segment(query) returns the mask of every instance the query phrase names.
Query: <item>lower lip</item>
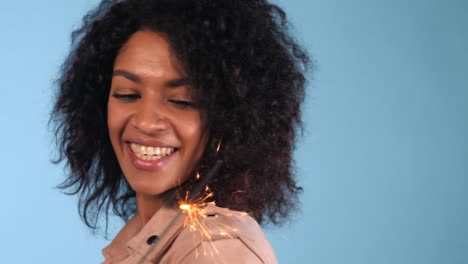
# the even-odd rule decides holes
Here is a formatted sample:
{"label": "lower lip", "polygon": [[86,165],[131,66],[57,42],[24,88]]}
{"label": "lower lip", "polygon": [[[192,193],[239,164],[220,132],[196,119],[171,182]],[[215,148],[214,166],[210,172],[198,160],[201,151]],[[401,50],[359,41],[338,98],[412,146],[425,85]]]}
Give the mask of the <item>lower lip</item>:
{"label": "lower lip", "polygon": [[171,154],[155,160],[143,160],[137,157],[136,155],[131,149],[129,144],[128,143],[126,149],[129,154],[130,160],[134,167],[140,170],[151,171],[156,171],[161,169],[168,164],[173,157],[179,152],[177,151],[176,151]]}

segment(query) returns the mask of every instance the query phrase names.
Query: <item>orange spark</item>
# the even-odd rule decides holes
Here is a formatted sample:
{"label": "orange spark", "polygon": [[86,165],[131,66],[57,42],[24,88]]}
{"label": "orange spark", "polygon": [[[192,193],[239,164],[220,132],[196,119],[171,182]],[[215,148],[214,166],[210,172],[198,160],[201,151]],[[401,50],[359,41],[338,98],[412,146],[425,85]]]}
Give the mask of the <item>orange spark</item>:
{"label": "orange spark", "polygon": [[216,151],[218,153],[221,147],[222,139],[222,137],[221,137],[218,143]]}

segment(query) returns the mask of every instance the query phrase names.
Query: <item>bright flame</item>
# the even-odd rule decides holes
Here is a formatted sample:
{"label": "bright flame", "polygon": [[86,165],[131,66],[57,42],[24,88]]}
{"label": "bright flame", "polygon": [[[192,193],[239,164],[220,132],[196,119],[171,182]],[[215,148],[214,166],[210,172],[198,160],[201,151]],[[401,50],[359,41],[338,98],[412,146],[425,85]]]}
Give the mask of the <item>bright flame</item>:
{"label": "bright flame", "polygon": [[189,204],[180,204],[179,208],[185,211],[187,211],[191,210],[191,205]]}

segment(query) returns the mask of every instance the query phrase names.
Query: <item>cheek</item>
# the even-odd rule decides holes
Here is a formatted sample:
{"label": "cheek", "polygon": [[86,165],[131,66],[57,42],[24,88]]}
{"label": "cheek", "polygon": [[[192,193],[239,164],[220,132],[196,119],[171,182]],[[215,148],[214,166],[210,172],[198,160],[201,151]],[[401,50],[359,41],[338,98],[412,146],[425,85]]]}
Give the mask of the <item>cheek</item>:
{"label": "cheek", "polygon": [[209,134],[202,119],[201,119],[199,113],[193,117],[189,119],[185,119],[185,122],[181,122],[179,131],[182,133],[181,136],[184,140],[192,153],[191,156],[196,160],[200,159],[205,149],[207,141],[208,135]]}
{"label": "cheek", "polygon": [[110,137],[113,145],[116,143],[121,133],[122,133],[126,118],[125,112],[121,110],[119,110],[119,108],[115,106],[111,103],[108,104],[107,113],[107,124]]}

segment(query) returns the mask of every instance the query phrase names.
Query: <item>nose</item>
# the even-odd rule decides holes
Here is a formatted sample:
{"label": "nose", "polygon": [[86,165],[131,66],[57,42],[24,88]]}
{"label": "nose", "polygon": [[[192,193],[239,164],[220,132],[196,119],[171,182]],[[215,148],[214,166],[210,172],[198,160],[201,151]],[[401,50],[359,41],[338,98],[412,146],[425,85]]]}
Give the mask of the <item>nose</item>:
{"label": "nose", "polygon": [[134,114],[133,115],[131,121],[132,126],[141,132],[148,135],[154,135],[162,133],[166,131],[170,128],[170,123],[165,113],[163,106],[159,104],[152,100],[143,100],[139,102],[139,103]]}

